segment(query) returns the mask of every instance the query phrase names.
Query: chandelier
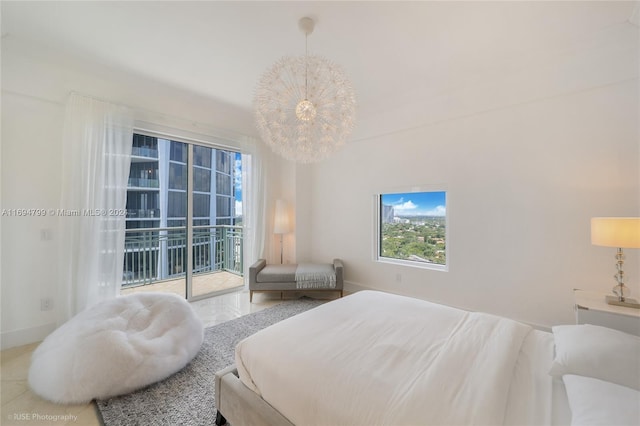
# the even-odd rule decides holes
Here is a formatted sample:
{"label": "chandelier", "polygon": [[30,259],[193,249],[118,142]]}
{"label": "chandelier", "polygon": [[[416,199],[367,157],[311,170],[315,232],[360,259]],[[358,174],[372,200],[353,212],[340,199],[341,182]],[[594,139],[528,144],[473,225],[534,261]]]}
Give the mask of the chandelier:
{"label": "chandelier", "polygon": [[305,17],[299,20],[299,27],[305,34],[305,55],[301,57],[283,57],[264,73],[255,92],[254,105],[257,128],[263,140],[278,154],[287,159],[302,163],[316,162],[326,158],[339,147],[344,144],[353,129],[355,121],[355,93],[349,80],[341,68],[323,57],[308,55],[307,38],[314,30],[314,22],[311,18]]}

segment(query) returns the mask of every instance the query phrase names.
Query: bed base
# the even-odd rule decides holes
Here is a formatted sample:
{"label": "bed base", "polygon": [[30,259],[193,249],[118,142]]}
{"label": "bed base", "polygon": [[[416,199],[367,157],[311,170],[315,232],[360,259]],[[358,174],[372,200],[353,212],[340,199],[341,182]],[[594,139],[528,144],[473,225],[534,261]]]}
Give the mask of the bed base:
{"label": "bed base", "polygon": [[235,365],[232,365],[216,373],[215,374],[215,398],[217,410],[216,421],[216,425],[219,426],[226,424],[227,420],[234,426],[295,426],[274,408],[258,395],[247,387],[240,381]]}

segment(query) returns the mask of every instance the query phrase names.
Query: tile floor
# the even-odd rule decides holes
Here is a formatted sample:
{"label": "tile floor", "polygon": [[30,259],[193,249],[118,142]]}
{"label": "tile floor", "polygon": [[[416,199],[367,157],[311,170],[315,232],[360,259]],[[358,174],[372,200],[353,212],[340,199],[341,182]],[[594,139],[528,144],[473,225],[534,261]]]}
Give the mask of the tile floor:
{"label": "tile floor", "polygon": [[[224,271],[215,271],[217,272],[197,274],[193,276],[192,292],[194,297],[205,295],[209,293],[229,290],[235,288],[242,287],[244,281],[242,276]],[[129,294],[148,291],[151,292],[171,292],[184,297],[185,293],[185,278],[180,279],[162,281],[142,286],[131,287],[121,290],[121,294]]]}
{"label": "tile floor", "polygon": [[[28,389],[27,378],[31,355],[39,343],[27,345],[8,349],[0,352],[0,425],[51,425],[98,426],[100,423],[93,403],[81,405],[60,405],[51,403],[40,398],[34,394]],[[249,303],[249,294],[245,291],[241,291],[210,298],[191,303],[195,310],[202,319],[205,327],[217,324],[249,313],[258,311],[281,302],[279,294],[259,293],[254,294],[254,303]]]}

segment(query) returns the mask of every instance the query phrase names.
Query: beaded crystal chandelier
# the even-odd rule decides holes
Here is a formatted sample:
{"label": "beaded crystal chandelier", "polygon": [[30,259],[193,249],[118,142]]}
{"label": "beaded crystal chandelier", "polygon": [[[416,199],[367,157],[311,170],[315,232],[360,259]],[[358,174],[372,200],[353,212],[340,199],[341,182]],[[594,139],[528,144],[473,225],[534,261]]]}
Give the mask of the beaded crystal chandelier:
{"label": "beaded crystal chandelier", "polygon": [[264,141],[278,154],[290,160],[302,163],[309,163],[323,160],[344,143],[353,129],[355,121],[355,93],[349,80],[341,68],[323,57],[307,55],[306,40],[314,28],[314,20],[306,17],[299,20],[299,27],[305,34],[305,55],[301,57],[284,57],[279,60],[262,76],[255,93],[254,104],[257,128]]}

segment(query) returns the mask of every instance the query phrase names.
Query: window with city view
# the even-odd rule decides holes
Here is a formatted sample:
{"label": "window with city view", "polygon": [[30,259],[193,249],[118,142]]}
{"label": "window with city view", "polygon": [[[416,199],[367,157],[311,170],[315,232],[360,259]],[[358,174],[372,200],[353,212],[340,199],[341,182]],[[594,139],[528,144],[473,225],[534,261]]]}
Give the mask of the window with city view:
{"label": "window with city view", "polygon": [[377,256],[378,260],[409,264],[443,270],[447,268],[447,224],[446,191],[431,191],[425,192],[387,193],[378,195],[378,227],[377,231],[378,239]]}

